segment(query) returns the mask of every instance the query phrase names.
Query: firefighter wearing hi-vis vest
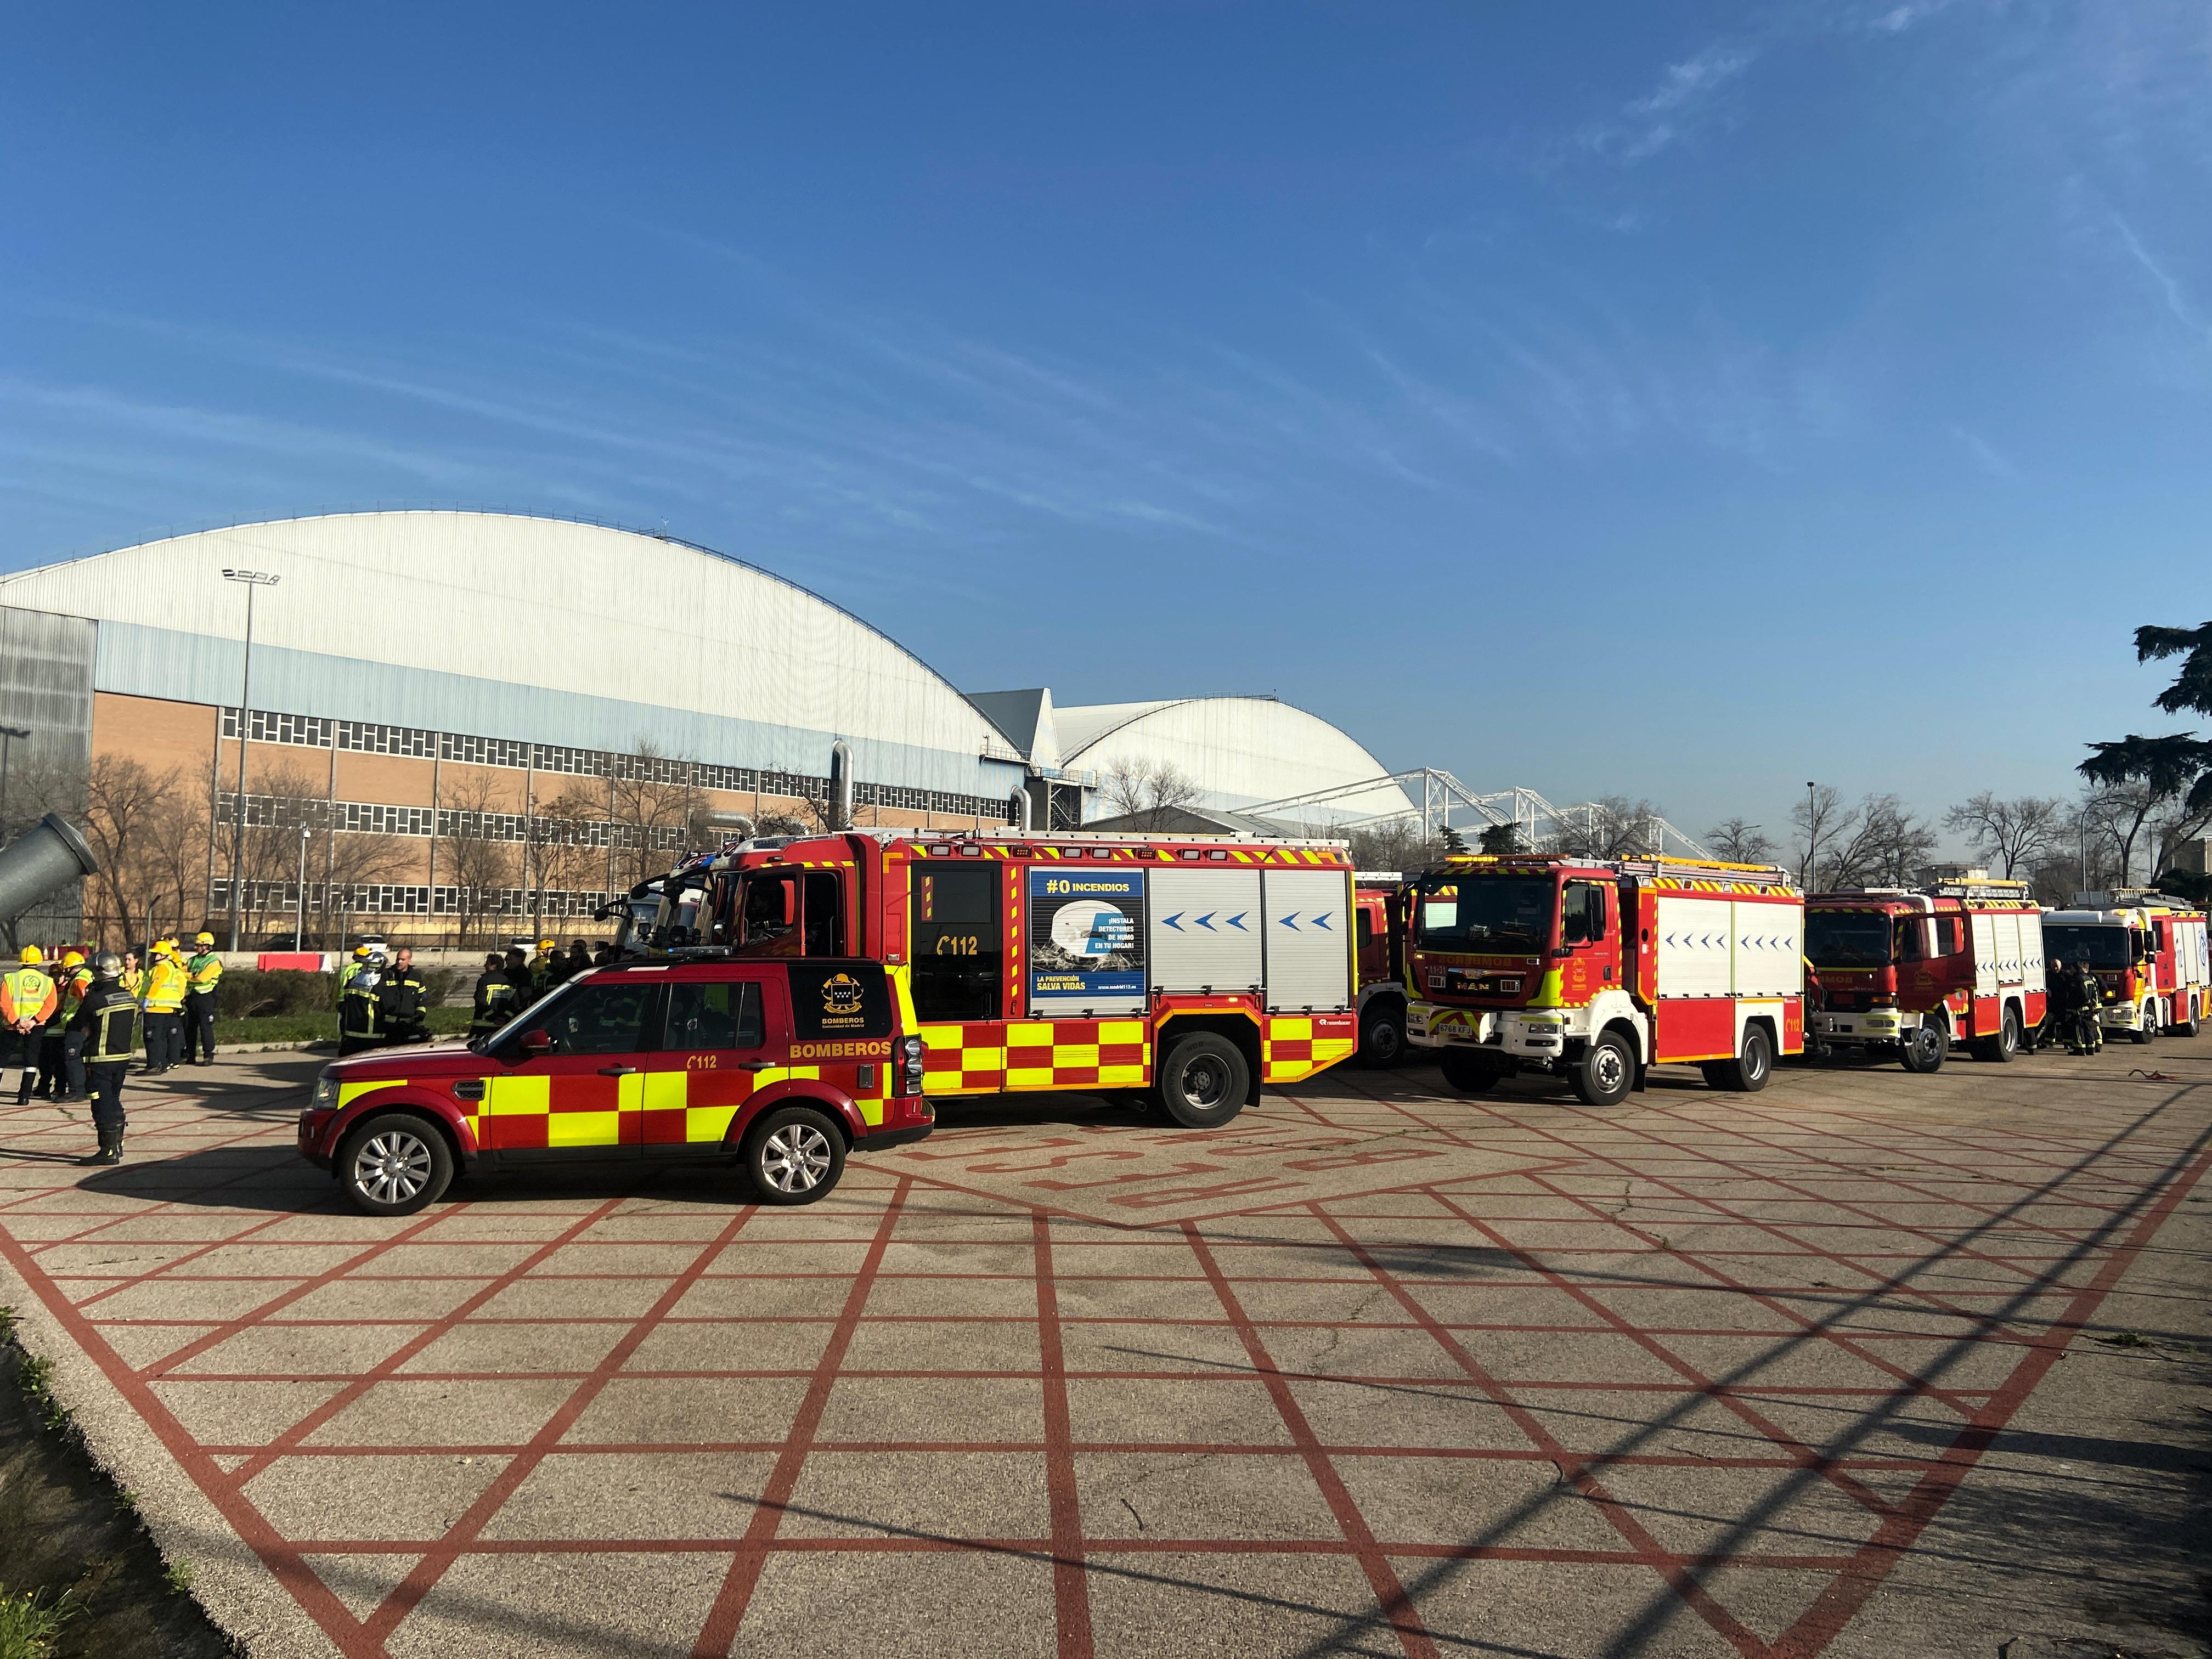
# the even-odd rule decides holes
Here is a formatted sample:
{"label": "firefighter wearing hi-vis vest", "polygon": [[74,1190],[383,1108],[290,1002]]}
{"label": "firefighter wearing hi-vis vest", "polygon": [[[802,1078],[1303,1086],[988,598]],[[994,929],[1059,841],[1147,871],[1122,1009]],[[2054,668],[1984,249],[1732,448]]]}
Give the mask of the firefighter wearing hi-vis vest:
{"label": "firefighter wearing hi-vis vest", "polygon": [[0,1024],[20,1040],[21,1073],[16,1104],[27,1104],[36,1079],[44,1066],[52,1063],[46,1052],[49,1023],[58,1007],[58,994],[53,979],[44,970],[42,952],[34,945],[22,948],[16,969],[0,976]]}
{"label": "firefighter wearing hi-vis vest", "polygon": [[[73,950],[64,953],[60,983],[61,1006],[57,1018],[60,1024],[64,1086],[57,1099],[60,1103],[81,1101],[87,1097],[87,1083],[82,1052],[84,1036],[70,1029],[76,1016],[94,984],[94,975],[84,951]],[[41,1094],[46,1081],[41,1078]]]}
{"label": "firefighter wearing hi-vis vest", "polygon": [[378,994],[382,981],[381,963],[362,946],[356,952],[356,959],[343,975],[339,1002],[339,1054],[343,1056],[380,1045],[383,1034]]}
{"label": "firefighter wearing hi-vis vest", "polygon": [[148,1075],[160,1075],[174,1067],[182,1059],[182,1012],[189,979],[178,954],[175,941],[166,937],[155,942],[143,992]]}
{"label": "firefighter wearing hi-vis vest", "polygon": [[67,1028],[82,1053],[91,1091],[92,1115],[99,1141],[99,1151],[77,1161],[83,1165],[111,1165],[121,1163],[125,1119],[122,1097],[140,1012],[137,999],[119,983],[124,964],[113,954],[103,951],[94,956],[93,985]]}
{"label": "firefighter wearing hi-vis vest", "polygon": [[188,981],[184,1006],[183,1060],[199,1066],[211,1065],[215,1057],[214,1031],[217,1005],[217,988],[223,972],[222,962],[215,951],[215,939],[211,932],[203,931],[195,935],[195,952],[183,963]]}

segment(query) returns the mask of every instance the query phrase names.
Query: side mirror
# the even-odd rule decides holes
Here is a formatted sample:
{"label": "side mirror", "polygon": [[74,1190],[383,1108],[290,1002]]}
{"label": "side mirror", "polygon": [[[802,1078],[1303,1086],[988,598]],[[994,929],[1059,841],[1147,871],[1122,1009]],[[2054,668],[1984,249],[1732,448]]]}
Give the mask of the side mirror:
{"label": "side mirror", "polygon": [[551,1036],[541,1028],[525,1032],[519,1039],[519,1046],[528,1058],[537,1058],[552,1052],[555,1045]]}

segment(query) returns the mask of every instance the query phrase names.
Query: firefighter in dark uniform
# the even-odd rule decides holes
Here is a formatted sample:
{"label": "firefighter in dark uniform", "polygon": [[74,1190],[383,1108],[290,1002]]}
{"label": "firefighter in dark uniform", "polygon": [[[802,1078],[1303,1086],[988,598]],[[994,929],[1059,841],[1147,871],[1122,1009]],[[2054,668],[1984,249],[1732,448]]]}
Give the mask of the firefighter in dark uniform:
{"label": "firefighter in dark uniform", "polygon": [[397,1044],[426,1041],[429,1035],[427,1024],[428,1005],[427,984],[413,969],[411,949],[399,949],[388,971],[383,976],[376,990],[376,1017],[385,1043]]}
{"label": "firefighter in dark uniform", "polygon": [[94,974],[86,957],[100,954],[88,945],[84,951],[70,951],[64,957],[61,986],[60,1034],[64,1085],[57,1101],[64,1103],[87,1099],[87,1083],[82,1051],[84,1041],[83,1034],[70,1030],[76,1015],[94,985]]}
{"label": "firefighter in dark uniform", "polygon": [[2080,1018],[2081,989],[2079,979],[2063,958],[2054,958],[2049,964],[2046,991],[2050,1020],[2057,1033],[2063,1037],[2069,1052],[2077,1054],[2083,1053]]}
{"label": "firefighter in dark uniform", "polygon": [[483,1037],[504,1024],[520,1008],[516,990],[499,953],[487,953],[483,971],[475,985],[473,1012],[470,1030],[472,1039]]}
{"label": "firefighter in dark uniform", "polygon": [[102,951],[94,958],[94,982],[67,1028],[79,1040],[91,1093],[93,1118],[99,1141],[97,1152],[77,1161],[83,1165],[112,1165],[121,1163],[125,1121],[122,1097],[141,1018],[137,1000],[119,983],[124,966],[114,954]]}
{"label": "firefighter in dark uniform", "polygon": [[2085,957],[2079,964],[2076,973],[2079,988],[2080,1012],[2078,1016],[2083,1046],[2088,1054],[2100,1053],[2103,1045],[2101,1012],[2105,999],[2102,985],[2090,963]]}
{"label": "firefighter in dark uniform", "polygon": [[339,1054],[343,1056],[379,1046],[382,1039],[378,993],[382,979],[381,963],[373,956],[360,958],[344,979],[339,1003]]}

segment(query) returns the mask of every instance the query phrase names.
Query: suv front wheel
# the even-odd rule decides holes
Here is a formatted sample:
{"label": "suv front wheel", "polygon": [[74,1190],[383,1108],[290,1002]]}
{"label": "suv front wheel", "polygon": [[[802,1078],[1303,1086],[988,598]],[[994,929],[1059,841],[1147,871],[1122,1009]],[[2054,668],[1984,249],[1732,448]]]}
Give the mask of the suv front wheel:
{"label": "suv front wheel", "polygon": [[759,1203],[775,1206],[809,1204],[828,1194],[836,1185],[846,1163],[842,1132],[822,1109],[793,1104],[769,1111],[748,1130],[744,1141],[743,1159],[746,1174]]}
{"label": "suv front wheel", "polygon": [[416,1213],[439,1198],[451,1182],[454,1167],[452,1152],[442,1133],[423,1119],[409,1114],[386,1113],[370,1118],[349,1132],[333,1165],[350,1201],[363,1213],[379,1216],[403,1216]]}

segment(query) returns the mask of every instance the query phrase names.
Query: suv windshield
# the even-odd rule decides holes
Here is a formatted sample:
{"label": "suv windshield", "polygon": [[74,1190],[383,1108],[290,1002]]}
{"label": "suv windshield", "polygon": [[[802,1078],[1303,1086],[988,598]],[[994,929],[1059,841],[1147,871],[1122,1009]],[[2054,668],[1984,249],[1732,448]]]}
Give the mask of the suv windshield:
{"label": "suv windshield", "polygon": [[1808,913],[1805,927],[1805,953],[1815,967],[1853,969],[1885,967],[1891,961],[1891,920],[1880,912],[1814,910]]}
{"label": "suv windshield", "polygon": [[1521,876],[1473,876],[1455,872],[1426,876],[1418,888],[1415,942],[1420,948],[1444,951],[1529,954],[1540,952],[1548,945],[1556,908],[1555,884],[1549,878]]}
{"label": "suv windshield", "polygon": [[2128,931],[2118,925],[2045,927],[2043,933],[2045,960],[2063,960],[2072,965],[2084,961],[2095,969],[2118,969],[2129,967]]}

